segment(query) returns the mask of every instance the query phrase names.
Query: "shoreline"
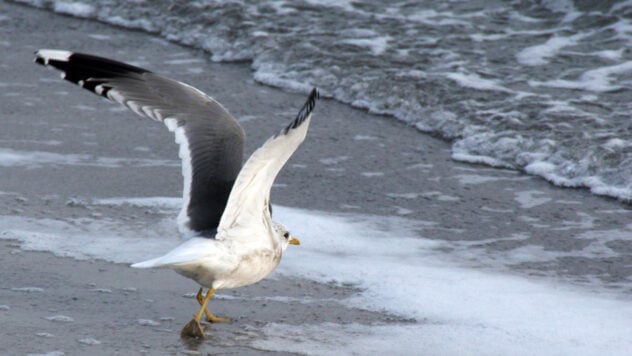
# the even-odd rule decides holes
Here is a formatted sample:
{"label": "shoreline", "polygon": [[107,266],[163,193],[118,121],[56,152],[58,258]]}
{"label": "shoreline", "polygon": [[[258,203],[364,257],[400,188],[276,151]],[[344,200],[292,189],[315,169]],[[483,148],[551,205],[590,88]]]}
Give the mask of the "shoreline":
{"label": "shoreline", "polygon": [[[20,5],[0,3],[0,11],[6,11],[12,20],[0,22],[7,31],[10,50],[2,67],[7,73],[7,95],[1,97],[7,129],[0,134],[1,155],[16,154],[18,161],[0,166],[0,216],[64,221],[81,228],[85,218],[124,222],[141,230],[161,231],[163,212],[126,206],[92,206],[89,200],[126,197],[179,197],[182,183],[177,149],[172,136],[162,125],[150,122],[59,79],[57,74],[32,63],[32,52],[39,48],[60,48],[105,55],[133,63],[190,84],[216,98],[242,123],[247,133],[246,156],[294,115],[305,96],[286,92],[254,83],[248,64],[212,64],[205,53],[166,42],[149,34],[60,15]],[[367,113],[329,99],[320,99],[307,139],[276,179],[272,194],[274,204],[327,212],[400,217],[428,225],[418,235],[464,247],[463,253],[454,255],[465,267],[506,271],[519,275],[567,280],[578,285],[595,278],[604,289],[620,286],[617,292],[629,296],[632,254],[625,246],[625,236],[602,243],[616,254],[586,257],[578,253],[591,241],[618,229],[629,229],[630,207],[612,199],[596,196],[585,190],[554,187],[542,179],[507,170],[453,162],[448,143],[409,129],[403,122]],[[340,302],[357,294],[356,287],[276,276],[251,287],[223,292],[211,305],[218,314],[238,319],[232,323],[213,327],[207,343],[189,344],[179,339],[179,330],[197,308],[189,293],[197,291],[195,284],[170,271],[138,271],[121,264],[97,260],[78,261],[41,252],[23,251],[14,240],[1,240],[0,268],[11,273],[0,281],[0,304],[9,307],[0,311],[3,320],[0,351],[11,353],[51,352],[120,354],[135,353],[161,354],[234,352],[241,354],[260,354],[265,350],[252,348],[250,341],[260,337],[257,326],[280,322],[289,324],[352,323],[366,326],[425,322],[347,306]],[[534,255],[552,250],[570,255],[543,261],[526,259],[519,264],[503,265],[503,257],[520,253],[535,245]],[[491,262],[467,259],[470,250],[490,257]],[[191,59],[188,65],[166,64],[166,59]],[[284,296],[298,299],[287,302],[258,298]],[[65,323],[62,318],[45,319],[61,315],[75,320]],[[35,343],[21,341],[24,334],[32,337]],[[307,295],[314,303],[299,303]],[[43,151],[54,155],[32,155]]]}

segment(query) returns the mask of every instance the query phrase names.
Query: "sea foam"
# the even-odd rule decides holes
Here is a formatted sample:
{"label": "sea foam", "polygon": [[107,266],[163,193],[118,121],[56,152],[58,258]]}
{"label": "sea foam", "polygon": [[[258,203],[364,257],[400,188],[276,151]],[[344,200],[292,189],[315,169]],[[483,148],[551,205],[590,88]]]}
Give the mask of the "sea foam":
{"label": "sea foam", "polygon": [[[624,355],[632,346],[632,323],[632,307],[607,289],[588,291],[581,287],[545,279],[533,279],[493,269],[476,269],[457,262],[475,257],[480,250],[466,248],[468,244],[424,239],[419,233],[425,225],[405,218],[350,214],[339,215],[274,206],[275,217],[302,238],[302,246],[287,250],[280,266],[271,278],[301,277],[325,283],[352,284],[360,290],[341,302],[348,306],[380,312],[411,320],[407,323],[367,325],[357,324],[326,324],[287,325],[270,322],[257,330],[266,337],[253,341],[253,347],[267,350],[319,354],[331,352],[360,353],[405,353],[411,350],[426,350],[428,354],[454,355],[483,353],[492,355],[565,354],[595,354]],[[59,255],[82,259],[98,258],[121,263],[130,263],[161,255],[180,242],[173,226],[171,234],[165,232],[168,221],[158,227],[134,227],[121,222],[84,219],[80,226],[61,221],[2,216],[0,220],[3,229],[0,238],[20,240],[24,249],[50,251]],[[119,198],[98,201],[99,204],[126,204],[149,207],[158,204],[169,216],[177,213],[179,198],[151,198],[135,199]],[[517,249],[498,257],[504,264],[534,259],[539,254]],[[597,235],[584,236],[590,241],[601,241],[601,245],[589,245],[584,253],[589,256],[607,251],[599,231]],[[534,205],[534,193],[529,197],[519,197],[523,204]],[[564,256],[565,252],[547,251],[549,258]],[[626,233],[602,232],[618,240]],[[490,255],[477,257],[490,260]]]}

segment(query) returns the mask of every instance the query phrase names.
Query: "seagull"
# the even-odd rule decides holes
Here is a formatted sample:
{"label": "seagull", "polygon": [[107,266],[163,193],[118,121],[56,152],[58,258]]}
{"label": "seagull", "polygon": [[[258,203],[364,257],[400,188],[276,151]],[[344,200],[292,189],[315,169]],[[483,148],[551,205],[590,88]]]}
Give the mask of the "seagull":
{"label": "seagull", "polygon": [[[288,245],[299,245],[300,241],[291,235],[287,228],[271,219],[270,190],[276,176],[305,138],[319,92],[314,87],[295,119],[265,142],[242,166],[245,133],[238,121],[218,102],[201,91],[189,85],[132,65],[97,56],[63,50],[43,49],[35,52],[35,63],[61,70],[62,78],[103,97],[126,106],[137,114],[163,123],[174,134],[182,161],[183,187],[183,206],[177,218],[178,230],[188,239],[165,255],[132,265],[136,268],[171,268],[178,273],[195,281],[201,286],[196,297],[201,308],[181,331],[183,337],[205,338],[201,322],[203,313],[209,322],[226,322],[230,319],[215,316],[207,307],[216,290],[242,287],[258,282],[270,274],[277,266]],[[204,295],[204,287],[209,288]]]}

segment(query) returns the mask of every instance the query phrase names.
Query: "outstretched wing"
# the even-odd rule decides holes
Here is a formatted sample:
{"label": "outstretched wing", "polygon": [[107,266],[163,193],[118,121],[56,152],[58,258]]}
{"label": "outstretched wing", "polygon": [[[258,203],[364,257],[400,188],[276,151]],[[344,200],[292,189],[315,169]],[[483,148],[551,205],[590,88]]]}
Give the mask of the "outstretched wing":
{"label": "outstretched wing", "polygon": [[122,104],[138,114],[164,123],[170,131],[175,133],[176,141],[180,146],[179,154],[182,161],[182,172],[184,180],[183,195],[183,207],[178,217],[178,225],[181,232],[186,233],[191,230],[200,236],[210,233],[212,238],[222,215],[235,180],[241,168],[245,135],[242,127],[218,102],[192,86],[167,78],[138,67],[96,56],[60,50],[38,50],[36,54],[35,63],[53,67],[63,72],[62,77],[96,94]]}
{"label": "outstretched wing", "polygon": [[230,230],[241,227],[247,230],[253,222],[261,224],[270,219],[269,201],[271,187],[276,177],[282,168],[305,138],[310,121],[312,111],[319,96],[318,90],[314,88],[308,97],[307,101],[293,121],[277,134],[269,139],[258,149],[252,154],[241,170],[233,187],[218,229],[218,238],[230,238]]}

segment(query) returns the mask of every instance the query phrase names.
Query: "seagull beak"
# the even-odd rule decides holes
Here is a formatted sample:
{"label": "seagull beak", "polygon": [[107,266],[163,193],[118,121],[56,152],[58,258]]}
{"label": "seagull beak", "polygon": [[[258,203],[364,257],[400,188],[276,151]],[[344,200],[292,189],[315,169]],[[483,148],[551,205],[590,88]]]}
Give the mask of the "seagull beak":
{"label": "seagull beak", "polygon": [[294,237],[291,237],[290,241],[289,239],[289,244],[294,245],[300,245],[300,240]]}

